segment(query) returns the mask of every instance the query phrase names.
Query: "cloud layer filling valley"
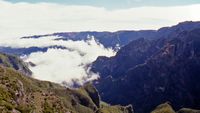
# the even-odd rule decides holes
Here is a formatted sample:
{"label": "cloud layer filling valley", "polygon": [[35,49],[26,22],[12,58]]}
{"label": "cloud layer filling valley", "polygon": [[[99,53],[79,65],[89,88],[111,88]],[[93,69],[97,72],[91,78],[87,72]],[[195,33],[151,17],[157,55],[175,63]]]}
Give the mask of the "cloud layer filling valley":
{"label": "cloud layer filling valley", "polygon": [[29,56],[25,57],[25,61],[33,63],[37,65],[34,67],[30,67],[30,68],[33,73],[33,77],[42,80],[53,81],[51,82],[61,83],[65,82],[68,85],[72,85],[73,81],[76,80],[79,84],[83,84],[85,82],[96,79],[98,78],[98,74],[93,73],[89,71],[89,68],[87,68],[88,64],[93,63],[91,62],[95,61],[98,56],[111,56],[115,55],[115,51],[112,51],[114,50],[108,48],[104,48],[104,46],[96,41],[95,41],[94,37],[89,37],[87,41],[74,41],[70,40],[66,41],[58,40],[53,40],[60,37],[52,36],[48,36],[50,37],[44,37],[37,39],[15,39],[1,41],[0,44],[6,47],[21,48],[21,47],[25,48],[32,47],[41,47],[56,46],[54,45],[61,46],[67,48],[67,49],[50,48],[45,52],[35,52],[30,54]]}

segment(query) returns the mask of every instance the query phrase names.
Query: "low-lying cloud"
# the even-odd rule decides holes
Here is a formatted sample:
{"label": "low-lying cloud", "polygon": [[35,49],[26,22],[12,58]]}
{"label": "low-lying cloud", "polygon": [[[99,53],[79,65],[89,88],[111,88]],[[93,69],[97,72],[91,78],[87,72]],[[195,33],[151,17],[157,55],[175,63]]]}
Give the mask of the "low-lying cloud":
{"label": "low-lying cloud", "polygon": [[37,39],[19,39],[5,40],[0,42],[0,45],[6,47],[13,47],[15,48],[26,47],[26,48],[35,46],[36,47],[46,47],[54,45],[62,46],[68,49],[63,49],[51,48],[49,49],[45,52],[36,52],[32,53],[24,58],[25,61],[34,63],[36,66],[30,67],[30,68],[33,73],[33,77],[41,80],[45,80],[54,82],[59,83],[64,83],[68,85],[72,85],[75,80],[80,85],[85,82],[93,80],[99,78],[98,74],[97,74],[90,72],[88,65],[94,61],[95,61],[98,56],[111,56],[115,55],[115,51],[112,51],[114,50],[108,48],[104,48],[104,46],[96,41],[95,41],[94,37],[88,37],[88,40],[84,41],[75,41],[67,40],[69,41],[57,40],[53,40],[59,37],[54,36],[50,36],[48,37],[44,37]]}
{"label": "low-lying cloud", "polygon": [[77,31],[111,31],[122,30],[145,29],[157,29],[164,26],[174,25],[182,21],[191,20],[196,21],[200,20],[200,16],[199,14],[200,8],[200,4],[192,5],[179,6],[159,7],[151,7],[147,6],[123,9],[109,10],[103,7],[86,6],[70,5],[66,5],[51,3],[24,3],[26,2],[18,3],[14,3],[8,2],[4,0],[0,0],[0,36],[2,37],[11,36],[15,37],[19,36],[23,36],[39,34],[43,34],[56,32]]}

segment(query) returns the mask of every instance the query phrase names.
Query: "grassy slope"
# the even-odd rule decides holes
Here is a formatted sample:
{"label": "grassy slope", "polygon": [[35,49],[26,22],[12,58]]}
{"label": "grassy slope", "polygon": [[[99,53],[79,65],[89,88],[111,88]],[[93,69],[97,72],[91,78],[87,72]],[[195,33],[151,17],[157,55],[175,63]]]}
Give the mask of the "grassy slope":
{"label": "grassy slope", "polygon": [[8,112],[14,111],[24,113],[42,113],[40,112],[47,113],[56,113],[54,112],[63,113],[118,113],[128,113],[128,109],[126,107],[118,106],[100,105],[100,98],[98,94],[98,93],[94,87],[88,84],[85,86],[81,88],[77,89],[71,89],[63,87],[57,84],[45,81],[41,81],[25,76],[11,68],[0,66],[0,111],[7,113]]}

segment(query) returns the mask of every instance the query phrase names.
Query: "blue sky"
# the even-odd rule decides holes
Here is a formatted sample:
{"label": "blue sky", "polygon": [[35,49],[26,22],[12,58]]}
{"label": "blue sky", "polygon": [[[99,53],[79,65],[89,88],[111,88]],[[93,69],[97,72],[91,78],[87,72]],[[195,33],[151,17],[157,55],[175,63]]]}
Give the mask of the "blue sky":
{"label": "blue sky", "polygon": [[7,1],[15,3],[18,2],[28,2],[32,3],[45,2],[49,2],[61,4],[72,5],[87,5],[92,6],[103,7],[107,9],[113,9],[130,8],[134,7],[149,6],[176,6],[187,5],[196,4],[200,3],[200,0],[5,0]]}

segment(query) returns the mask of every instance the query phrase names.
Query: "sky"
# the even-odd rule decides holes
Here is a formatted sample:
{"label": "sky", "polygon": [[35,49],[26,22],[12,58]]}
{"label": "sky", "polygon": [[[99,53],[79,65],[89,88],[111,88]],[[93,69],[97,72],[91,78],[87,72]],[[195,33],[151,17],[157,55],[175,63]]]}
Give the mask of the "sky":
{"label": "sky", "polygon": [[198,0],[6,0],[14,3],[21,2],[37,3],[41,2],[56,3],[60,4],[73,5],[86,5],[100,7],[105,7],[107,9],[112,9],[129,8],[135,7],[150,6],[173,6],[188,5],[200,3],[200,1]]}
{"label": "sky", "polygon": [[0,0],[0,38],[20,37],[24,36],[31,35],[47,34],[57,32],[85,31],[107,31],[130,30],[158,29],[162,27],[174,25],[184,21],[199,21],[200,19],[199,10],[200,12],[200,0]]}
{"label": "sky", "polygon": [[200,17],[199,13],[200,9],[200,0],[97,0],[25,0],[0,0],[0,46],[12,47],[14,48],[41,47],[55,46],[56,45],[69,48],[65,50],[54,48],[49,49],[45,52],[36,52],[24,57],[27,62],[31,61],[36,64],[36,67],[29,67],[33,72],[33,77],[38,79],[61,83],[65,80],[68,84],[72,83],[73,79],[77,79],[82,84],[87,81],[98,78],[98,73],[91,73],[87,67],[90,64],[99,56],[113,56],[116,52],[111,49],[104,47],[93,39],[95,38],[90,38],[86,41],[71,41],[53,40],[59,37],[45,37],[38,39],[20,39],[20,37],[34,35],[46,34],[58,32],[87,31],[107,31],[130,30],[135,30],[158,29],[162,27],[175,25],[184,21],[200,21]]}

